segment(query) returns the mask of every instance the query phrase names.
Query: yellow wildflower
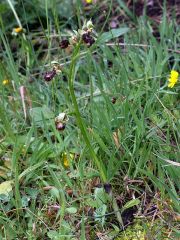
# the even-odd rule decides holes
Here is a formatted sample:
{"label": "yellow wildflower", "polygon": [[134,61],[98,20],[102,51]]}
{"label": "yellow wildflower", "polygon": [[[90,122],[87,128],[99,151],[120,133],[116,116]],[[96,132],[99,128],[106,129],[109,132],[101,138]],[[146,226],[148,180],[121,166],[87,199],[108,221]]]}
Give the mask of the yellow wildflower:
{"label": "yellow wildflower", "polygon": [[68,168],[70,165],[70,161],[74,159],[74,154],[70,153],[71,154],[67,154],[65,151],[62,155],[62,158],[64,167]]}
{"label": "yellow wildflower", "polygon": [[8,79],[4,79],[2,83],[4,86],[8,84],[9,84],[9,80]]}
{"label": "yellow wildflower", "polygon": [[15,28],[12,30],[16,33],[19,33],[23,31],[23,28],[19,27]]}
{"label": "yellow wildflower", "polygon": [[170,76],[169,80],[168,78],[169,82],[168,87],[173,88],[176,83],[177,83],[179,74],[177,71],[173,70],[172,69]]}
{"label": "yellow wildflower", "polygon": [[93,0],[85,0],[87,4],[88,2],[88,4],[92,3]]}
{"label": "yellow wildflower", "polygon": [[63,164],[65,167],[69,167],[70,166],[68,158],[66,153],[64,153],[63,156]]}
{"label": "yellow wildflower", "polygon": [[13,28],[12,35],[17,36],[19,34],[24,32],[24,29],[21,27],[16,27],[18,28]]}

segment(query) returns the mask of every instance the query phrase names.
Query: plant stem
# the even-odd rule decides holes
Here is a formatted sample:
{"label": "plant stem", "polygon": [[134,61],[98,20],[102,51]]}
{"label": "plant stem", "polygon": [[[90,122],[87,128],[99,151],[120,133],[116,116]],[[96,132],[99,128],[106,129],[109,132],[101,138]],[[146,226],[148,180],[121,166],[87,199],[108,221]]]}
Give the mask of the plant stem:
{"label": "plant stem", "polygon": [[22,28],[22,25],[20,20],[18,16],[12,3],[11,0],[7,0],[8,3],[14,15],[19,26],[20,27]]}
{"label": "plant stem", "polygon": [[[71,96],[75,111],[77,123],[80,129],[85,142],[87,146],[88,147],[93,160],[96,165],[98,169],[100,174],[101,179],[105,184],[107,181],[107,177],[105,173],[105,169],[103,164],[101,163],[96,154],[90,142],[88,134],[82,118],[80,113],[77,101],[75,94],[74,87],[74,81],[76,73],[75,70],[76,61],[78,58],[80,54],[79,54],[81,42],[80,42],[75,49],[74,52],[70,66],[69,78],[68,81],[70,94]],[[111,190],[111,196],[112,206],[116,215],[117,219],[121,227],[124,228],[122,219],[121,214],[118,207],[116,199]]]}
{"label": "plant stem", "polygon": [[85,142],[96,165],[99,171],[100,175],[101,178],[104,183],[107,182],[107,179],[104,168],[102,164],[96,155],[92,146],[91,145],[88,135],[87,131],[84,125],[83,120],[81,117],[81,116],[77,102],[77,101],[74,90],[74,85],[75,71],[75,67],[76,61],[79,55],[79,52],[81,43],[79,43],[76,48],[72,57],[72,61],[70,66],[69,81],[68,80],[69,85],[69,89],[72,100],[74,106],[76,117],[77,123],[80,129]]}
{"label": "plant stem", "polygon": [[[11,0],[7,0],[8,3],[14,15],[19,27],[22,28],[22,25],[20,20],[12,3]],[[30,62],[30,57],[29,48],[26,47],[27,55],[27,66],[29,72]],[[26,43],[27,43],[27,39],[25,33],[22,33],[23,38]]]}

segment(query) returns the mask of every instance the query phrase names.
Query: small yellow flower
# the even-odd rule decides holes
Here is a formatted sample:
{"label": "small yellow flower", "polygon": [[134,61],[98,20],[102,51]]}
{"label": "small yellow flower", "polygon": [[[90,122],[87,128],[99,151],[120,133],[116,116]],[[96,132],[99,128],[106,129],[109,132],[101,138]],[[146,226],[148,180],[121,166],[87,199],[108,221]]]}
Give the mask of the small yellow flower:
{"label": "small yellow flower", "polygon": [[8,79],[4,79],[2,83],[3,86],[4,84],[4,86],[9,84],[9,80]]}
{"label": "small yellow flower", "polygon": [[12,30],[16,33],[19,33],[23,31],[23,28],[19,27],[15,28]]}
{"label": "small yellow flower", "polygon": [[86,1],[86,3],[90,4],[94,1],[92,0],[84,0]]}
{"label": "small yellow flower", "polygon": [[17,36],[19,34],[24,32],[24,29],[21,27],[16,27],[18,28],[13,28],[12,35]]}
{"label": "small yellow flower", "polygon": [[69,167],[70,166],[68,158],[66,153],[64,153],[63,156],[63,163],[64,167]]}
{"label": "small yellow flower", "polygon": [[72,153],[67,154],[65,151],[62,155],[62,158],[64,167],[68,168],[70,165],[70,160],[71,162],[74,158],[74,154]]}
{"label": "small yellow flower", "polygon": [[172,69],[170,76],[169,80],[168,78],[169,82],[168,87],[173,88],[176,83],[177,83],[179,74],[177,71],[173,70]]}

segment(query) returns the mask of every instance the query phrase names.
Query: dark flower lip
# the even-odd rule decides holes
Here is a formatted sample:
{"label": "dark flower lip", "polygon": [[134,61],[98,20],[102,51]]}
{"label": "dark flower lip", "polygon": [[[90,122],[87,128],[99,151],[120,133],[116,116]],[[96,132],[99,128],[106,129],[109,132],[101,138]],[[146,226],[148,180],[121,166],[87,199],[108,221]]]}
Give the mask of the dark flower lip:
{"label": "dark flower lip", "polygon": [[105,183],[104,185],[104,189],[106,193],[110,193],[112,189],[112,187],[110,183]]}
{"label": "dark flower lip", "polygon": [[60,48],[65,49],[69,46],[69,40],[67,39],[62,40],[59,44]]}
{"label": "dark flower lip", "polygon": [[88,33],[84,33],[82,36],[82,39],[84,42],[85,43],[89,46],[93,45],[95,43],[95,39],[90,35],[90,32],[86,32]]}
{"label": "dark flower lip", "polygon": [[44,74],[44,80],[48,82],[52,80],[56,74],[56,70],[54,69],[51,71],[49,71]]}
{"label": "dark flower lip", "polygon": [[61,122],[60,122],[56,124],[56,129],[59,131],[63,131],[65,128],[66,126],[67,125]]}
{"label": "dark flower lip", "polygon": [[116,97],[112,97],[111,101],[114,105],[115,104],[117,100]]}

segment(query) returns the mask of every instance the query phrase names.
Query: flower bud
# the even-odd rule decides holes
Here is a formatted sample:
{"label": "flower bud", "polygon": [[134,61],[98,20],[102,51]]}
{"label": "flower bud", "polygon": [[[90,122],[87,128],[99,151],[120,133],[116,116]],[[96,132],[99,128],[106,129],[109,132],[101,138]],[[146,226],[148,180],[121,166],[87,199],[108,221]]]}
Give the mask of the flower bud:
{"label": "flower bud", "polygon": [[62,112],[63,113],[59,113],[59,114],[55,119],[56,124],[57,123],[60,122],[67,122],[69,119],[66,113]]}
{"label": "flower bud", "polygon": [[94,25],[93,24],[91,20],[87,21],[87,25],[86,23],[87,29],[92,30],[93,30]]}

